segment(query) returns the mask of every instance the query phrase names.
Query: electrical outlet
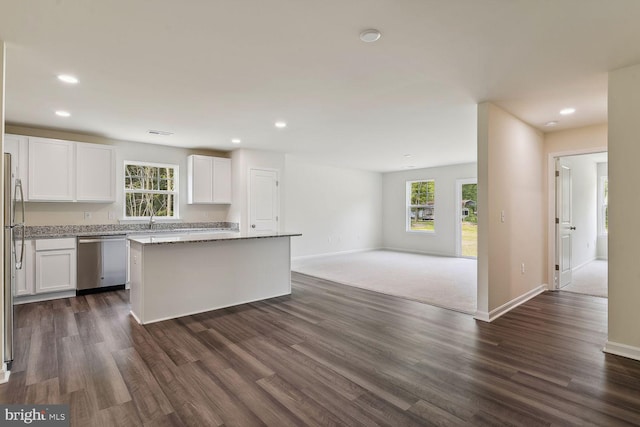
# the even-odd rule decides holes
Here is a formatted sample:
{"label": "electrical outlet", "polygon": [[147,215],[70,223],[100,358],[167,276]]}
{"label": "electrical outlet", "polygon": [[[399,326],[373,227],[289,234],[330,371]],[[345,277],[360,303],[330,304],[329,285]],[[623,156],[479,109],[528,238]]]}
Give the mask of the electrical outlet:
{"label": "electrical outlet", "polygon": [[109,211],[108,214],[108,219],[111,220],[116,220],[116,212],[112,211]]}
{"label": "electrical outlet", "polygon": [[501,215],[500,219],[503,224],[505,221],[505,212],[503,209],[501,212]]}
{"label": "electrical outlet", "polygon": [[522,263],[521,266],[521,274],[524,274],[525,272],[525,263]]}
{"label": "electrical outlet", "polygon": [[90,212],[84,212],[84,219],[86,220],[90,220],[92,217],[92,213]]}

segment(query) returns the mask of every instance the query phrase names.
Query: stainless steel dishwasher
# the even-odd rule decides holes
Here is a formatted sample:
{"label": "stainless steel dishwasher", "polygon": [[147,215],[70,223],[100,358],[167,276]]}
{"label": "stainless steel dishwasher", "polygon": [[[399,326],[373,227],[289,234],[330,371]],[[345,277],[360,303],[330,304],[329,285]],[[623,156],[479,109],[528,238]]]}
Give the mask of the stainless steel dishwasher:
{"label": "stainless steel dishwasher", "polygon": [[86,237],[78,237],[77,254],[77,295],[124,288],[126,280],[126,270],[127,266],[126,255],[126,236],[88,236]]}

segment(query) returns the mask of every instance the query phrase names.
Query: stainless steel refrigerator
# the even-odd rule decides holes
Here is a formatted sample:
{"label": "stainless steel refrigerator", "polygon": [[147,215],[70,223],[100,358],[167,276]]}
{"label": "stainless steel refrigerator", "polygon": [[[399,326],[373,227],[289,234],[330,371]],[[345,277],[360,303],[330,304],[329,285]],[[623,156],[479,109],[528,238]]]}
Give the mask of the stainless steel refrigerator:
{"label": "stainless steel refrigerator", "polygon": [[[25,247],[24,242],[24,195],[20,179],[16,178],[11,160],[11,154],[5,153],[4,158],[4,284],[3,290],[4,294],[4,362],[10,367],[13,357],[13,313],[13,291],[16,274],[16,270],[21,269],[24,258]],[[17,252],[17,240],[21,241],[20,248]]]}

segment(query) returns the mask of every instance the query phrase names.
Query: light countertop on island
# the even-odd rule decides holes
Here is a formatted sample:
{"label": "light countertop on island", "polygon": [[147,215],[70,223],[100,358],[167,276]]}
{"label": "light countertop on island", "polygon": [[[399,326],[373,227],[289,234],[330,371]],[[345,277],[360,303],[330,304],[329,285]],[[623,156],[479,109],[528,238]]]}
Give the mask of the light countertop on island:
{"label": "light countertop on island", "polygon": [[246,232],[224,231],[213,231],[211,232],[203,231],[188,233],[182,233],[178,232],[172,233],[153,235],[129,235],[128,239],[132,242],[138,243],[142,245],[159,244],[188,243],[207,242],[231,240],[240,240],[285,237],[301,236],[301,233],[283,232]]}

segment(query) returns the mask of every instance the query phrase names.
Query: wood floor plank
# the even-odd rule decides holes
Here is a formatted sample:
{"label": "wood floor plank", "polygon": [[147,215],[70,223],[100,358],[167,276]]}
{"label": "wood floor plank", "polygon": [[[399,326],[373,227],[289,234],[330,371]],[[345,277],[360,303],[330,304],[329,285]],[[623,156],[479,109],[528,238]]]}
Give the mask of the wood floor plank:
{"label": "wood floor plank", "polygon": [[136,409],[141,419],[153,421],[157,418],[162,418],[174,412],[173,408],[153,375],[136,351],[132,347],[114,352],[112,354],[121,375],[131,396]]}
{"label": "wood floor plank", "polygon": [[58,374],[58,364],[55,335],[49,332],[44,332],[39,328],[35,328],[30,338],[29,354],[28,358],[26,386],[41,382],[52,378],[56,378]]}
{"label": "wood floor plank", "polygon": [[296,427],[304,423],[298,418],[267,393],[255,383],[247,381],[232,368],[216,371],[214,374],[225,388],[238,397],[244,404],[248,408],[267,425],[273,426],[292,427]]}
{"label": "wood floor plank", "polygon": [[141,326],[129,315],[128,292],[122,291],[15,306],[15,357],[10,382],[0,385],[0,403],[69,403],[72,426],[219,426],[236,425],[301,426],[308,425],[395,426],[465,425],[474,426],[563,426],[580,425],[619,426],[640,425],[640,362],[602,353],[601,349],[606,340],[607,303],[605,299],[561,292],[545,292],[489,324],[476,321],[470,316],[395,297],[293,274],[293,295]]}

